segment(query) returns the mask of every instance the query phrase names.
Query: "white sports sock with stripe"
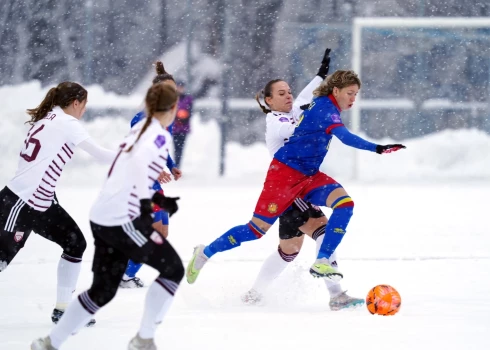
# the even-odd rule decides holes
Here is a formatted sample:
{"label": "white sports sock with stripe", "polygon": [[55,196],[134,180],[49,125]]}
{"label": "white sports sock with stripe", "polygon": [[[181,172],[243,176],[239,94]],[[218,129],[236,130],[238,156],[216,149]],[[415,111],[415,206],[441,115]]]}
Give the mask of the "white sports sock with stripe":
{"label": "white sports sock with stripe", "polygon": [[87,311],[81,303],[77,297],[73,302],[71,302],[61,318],[54,328],[52,330],[49,336],[51,340],[52,345],[58,350],[64,342],[73,334],[77,332],[88,323],[93,316],[93,314]]}
{"label": "white sports sock with stripe", "polygon": [[[81,259],[73,258],[69,257],[63,254],[58,263],[57,278],[57,293],[56,308],[60,310],[65,310],[68,305],[72,299],[72,295],[76,288],[77,283],[81,268]],[[67,259],[73,260],[69,262]],[[80,260],[76,263],[75,260]]]}
{"label": "white sports sock with stripe", "polygon": [[148,291],[145,302],[145,308],[139,331],[139,336],[143,339],[153,339],[157,328],[170,308],[174,298],[174,294],[178,288],[178,284],[172,281],[160,277],[151,284]]}
{"label": "white sports sock with stripe", "polygon": [[[329,280],[331,279],[325,278],[324,277],[324,281],[331,297],[334,297],[342,293],[342,289],[340,283],[340,282]],[[324,234],[322,234],[316,238],[316,254],[317,256],[324,238]],[[337,268],[337,261],[336,252],[334,252],[329,259],[330,264],[331,264],[335,262],[336,263],[332,265],[336,270]]]}
{"label": "white sports sock with stripe", "polygon": [[298,254],[292,254],[290,259],[288,254],[281,255],[281,251],[278,249],[271,254],[264,262],[261,268],[252,288],[254,290],[260,294],[263,294],[267,289],[273,280],[277,278],[285,269],[288,265],[294,258]]}

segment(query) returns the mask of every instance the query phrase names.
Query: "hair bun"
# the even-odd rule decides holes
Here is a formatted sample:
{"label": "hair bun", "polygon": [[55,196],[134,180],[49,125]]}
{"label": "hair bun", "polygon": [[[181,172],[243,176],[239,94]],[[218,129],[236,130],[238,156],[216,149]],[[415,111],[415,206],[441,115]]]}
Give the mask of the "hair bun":
{"label": "hair bun", "polygon": [[157,61],[156,63],[155,61],[156,71],[157,75],[165,74],[166,73],[163,63],[161,61]]}

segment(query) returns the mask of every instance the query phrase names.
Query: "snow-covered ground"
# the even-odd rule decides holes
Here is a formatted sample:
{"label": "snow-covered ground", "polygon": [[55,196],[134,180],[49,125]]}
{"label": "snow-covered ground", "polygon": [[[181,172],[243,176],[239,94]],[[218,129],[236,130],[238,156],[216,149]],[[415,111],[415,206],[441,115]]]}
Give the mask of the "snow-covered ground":
{"label": "snow-covered ground", "polygon": [[[490,343],[487,333],[490,328],[490,311],[488,275],[490,268],[490,242],[484,202],[490,193],[490,185],[443,184],[425,185],[365,185],[345,183],[356,202],[356,210],[347,234],[339,249],[339,265],[346,276],[343,285],[351,294],[364,297],[375,284],[392,284],[402,295],[401,311],[393,317],[371,316],[365,307],[351,311],[331,312],[328,308],[328,295],[322,282],[311,277],[307,272],[313,258],[314,244],[307,240],[298,257],[269,290],[266,303],[260,307],[242,306],[239,298],[251,285],[263,259],[277,247],[277,227],[273,228],[264,238],[212,258],[194,286],[183,282],[168,316],[157,333],[157,343],[161,349],[308,349],[319,347],[338,349],[489,349]],[[34,234],[7,270],[0,275],[0,349],[17,350],[26,349],[31,339],[48,333],[51,326],[49,316],[54,305],[56,264],[62,250]],[[171,220],[171,241],[186,262],[195,244],[209,242],[230,227],[248,221],[261,183],[245,185],[231,181],[198,185],[189,180],[171,185],[167,193],[181,196],[181,209]],[[145,290],[120,290],[116,299],[98,314],[96,327],[83,330],[66,343],[65,349],[123,349],[138,327],[145,295]],[[97,193],[96,189],[61,187],[59,191],[60,201],[80,225],[91,244],[87,212]],[[93,249],[89,243],[77,292],[89,287],[92,276],[90,271]],[[149,284],[156,272],[144,266],[141,277]]]}
{"label": "snow-covered ground", "polygon": [[[313,258],[314,243],[306,241],[301,254],[269,290],[265,306],[249,307],[241,305],[239,297],[251,285],[263,259],[277,247],[277,226],[262,239],[212,258],[195,285],[190,286],[183,282],[168,316],[157,333],[159,349],[234,349],[309,349],[313,348],[346,349],[490,349],[490,311],[488,273],[490,269],[490,240],[488,232],[486,199],[490,196],[490,137],[477,129],[443,132],[406,142],[407,150],[383,156],[359,151],[359,180],[352,181],[353,150],[334,142],[323,168],[343,184],[356,203],[355,213],[346,236],[339,249],[339,265],[345,275],[343,285],[352,295],[365,296],[370,288],[381,283],[393,285],[402,295],[402,310],[393,317],[371,316],[365,308],[339,312],[329,312],[327,292],[321,281],[313,279],[307,272]],[[232,226],[246,222],[250,219],[270,159],[263,143],[245,147],[230,143],[227,148],[227,172],[224,178],[218,178],[219,132],[215,122],[202,123],[197,115],[193,119],[193,132],[186,146],[183,166],[184,178],[165,187],[167,195],[181,197],[179,212],[171,219],[170,240],[186,262],[195,244],[209,242]],[[54,305],[56,265],[62,250],[34,234],[8,269],[0,274],[0,350],[26,350],[31,340],[48,333],[51,327],[50,314]],[[89,241],[77,292],[89,287],[91,282],[92,239],[88,224],[88,211],[107,172],[106,167],[95,163],[80,150],[64,172],[57,193],[61,203],[79,224]],[[145,290],[121,290],[114,301],[97,314],[98,325],[71,338],[63,349],[123,349],[139,327]],[[1,111],[3,118],[0,139],[2,154],[0,180],[2,187],[14,173],[19,149],[26,132],[22,124],[27,119],[22,110],[37,105],[45,91],[32,82],[21,87],[0,88]],[[116,147],[128,129],[129,117],[97,119],[85,125],[94,139],[108,147]],[[93,89],[88,103],[101,103],[100,99],[118,98]],[[151,268],[142,268],[142,278],[149,284],[156,274]]]}

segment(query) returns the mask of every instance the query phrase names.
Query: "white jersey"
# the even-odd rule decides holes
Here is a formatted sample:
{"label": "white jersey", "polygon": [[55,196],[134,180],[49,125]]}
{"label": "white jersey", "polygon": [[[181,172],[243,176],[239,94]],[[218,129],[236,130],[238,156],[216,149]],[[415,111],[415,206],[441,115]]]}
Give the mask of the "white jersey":
{"label": "white jersey", "polygon": [[[172,141],[170,133],[163,128],[159,121],[153,118],[150,125],[135,145],[136,139],[146,120],[145,118],[134,126],[120,147],[119,153],[116,157],[109,171],[108,177],[99,195],[91,209],[90,216],[90,221],[102,226],[122,226],[140,216],[140,199],[150,199],[155,191],[151,188],[164,168],[169,154],[169,146]],[[126,152],[133,144],[134,146],[130,152]]]}
{"label": "white jersey", "polygon": [[320,76],[316,76],[301,92],[293,104],[292,110],[288,113],[273,111],[267,114],[266,119],[266,134],[265,132],[266,145],[270,153],[271,157],[288,141],[290,136],[292,135],[303,112],[301,106],[310,103],[313,97],[313,90],[320,85],[323,80]]}
{"label": "white jersey", "polygon": [[20,153],[19,161],[16,173],[7,186],[20,198],[35,210],[44,212],[51,206],[58,181],[66,164],[72,159],[75,147],[82,142],[90,137],[79,121],[74,117],[65,113],[60,107],[55,107],[46,117],[34,123],[28,133],[24,142],[24,146]]}

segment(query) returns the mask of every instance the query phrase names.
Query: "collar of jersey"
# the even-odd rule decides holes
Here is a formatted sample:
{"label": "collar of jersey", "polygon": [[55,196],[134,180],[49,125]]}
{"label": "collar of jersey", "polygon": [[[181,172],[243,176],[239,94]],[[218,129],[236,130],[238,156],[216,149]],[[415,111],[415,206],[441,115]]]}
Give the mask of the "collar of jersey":
{"label": "collar of jersey", "polygon": [[342,111],[337,102],[335,98],[332,94],[329,94],[327,97],[330,99],[339,112],[339,113],[342,112]]}
{"label": "collar of jersey", "polygon": [[271,110],[271,114],[272,113],[276,115],[280,114],[281,115],[285,115],[290,116],[290,113],[292,112],[282,112]]}

